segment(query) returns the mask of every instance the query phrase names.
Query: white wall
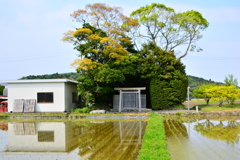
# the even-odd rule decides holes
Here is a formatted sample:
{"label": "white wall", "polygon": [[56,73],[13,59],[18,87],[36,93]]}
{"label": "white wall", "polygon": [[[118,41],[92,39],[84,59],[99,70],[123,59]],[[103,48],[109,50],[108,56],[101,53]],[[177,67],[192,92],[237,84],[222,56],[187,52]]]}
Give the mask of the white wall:
{"label": "white wall", "polygon": [[59,83],[28,83],[12,84],[8,84],[8,112],[13,111],[14,101],[14,99],[36,99],[37,102],[37,93],[40,92],[53,92],[54,96],[54,102],[52,103],[37,103],[36,101],[36,105],[35,112],[64,112],[65,110],[65,100],[64,95],[65,97],[64,90],[64,83]]}
{"label": "white wall", "polygon": [[78,94],[77,85],[78,84],[72,83],[65,83],[65,103],[66,111],[71,111],[71,109],[73,109],[77,107],[77,103],[73,103],[72,100],[72,92],[76,92],[74,93]]}

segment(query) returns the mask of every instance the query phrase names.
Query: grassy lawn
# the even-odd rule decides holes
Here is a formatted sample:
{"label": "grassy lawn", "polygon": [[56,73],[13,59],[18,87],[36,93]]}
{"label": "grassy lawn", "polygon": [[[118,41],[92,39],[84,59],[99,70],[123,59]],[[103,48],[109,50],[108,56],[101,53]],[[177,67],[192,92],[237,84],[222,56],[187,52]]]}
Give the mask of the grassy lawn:
{"label": "grassy lawn", "polygon": [[151,117],[149,118],[148,123],[142,142],[142,147],[139,154],[138,159],[139,160],[170,160],[170,155],[167,149],[167,145],[165,132],[163,124],[163,119],[160,115],[153,113],[151,113]]}
{"label": "grassy lawn", "polygon": [[203,112],[220,111],[240,111],[240,104],[236,104],[232,105],[225,104],[221,107],[220,107],[217,105],[200,105],[198,106],[203,109],[200,110]]}
{"label": "grassy lawn", "polygon": [[[205,112],[218,111],[234,111],[232,110],[237,111],[235,110],[240,111],[240,99],[237,99],[234,103],[234,105],[231,105],[226,102],[223,103],[222,107],[219,107],[219,102],[217,101],[210,101],[208,106],[207,104],[206,106],[206,102],[202,99],[193,99],[189,102],[192,103],[203,103],[205,104],[200,104],[197,106],[201,108],[201,112]],[[193,110],[195,108],[194,106]],[[188,102],[187,100],[186,102]]]}

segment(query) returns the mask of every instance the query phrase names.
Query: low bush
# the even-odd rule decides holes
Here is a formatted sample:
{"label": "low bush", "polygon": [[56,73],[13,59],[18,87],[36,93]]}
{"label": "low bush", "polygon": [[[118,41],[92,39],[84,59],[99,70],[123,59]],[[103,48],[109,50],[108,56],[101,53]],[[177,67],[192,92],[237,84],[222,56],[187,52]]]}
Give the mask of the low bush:
{"label": "low bush", "polygon": [[149,118],[148,123],[142,142],[142,147],[139,154],[138,159],[139,160],[170,160],[170,155],[167,149],[167,145],[165,132],[163,124],[163,117],[160,116],[160,115],[153,113],[151,113],[151,117]]}
{"label": "low bush", "polygon": [[186,106],[182,104],[178,105],[176,105],[171,108],[168,109],[170,110],[187,110]]}
{"label": "low bush", "polygon": [[89,113],[91,111],[90,107],[82,107],[84,108],[79,108],[73,109],[73,111],[71,112],[78,113]]}

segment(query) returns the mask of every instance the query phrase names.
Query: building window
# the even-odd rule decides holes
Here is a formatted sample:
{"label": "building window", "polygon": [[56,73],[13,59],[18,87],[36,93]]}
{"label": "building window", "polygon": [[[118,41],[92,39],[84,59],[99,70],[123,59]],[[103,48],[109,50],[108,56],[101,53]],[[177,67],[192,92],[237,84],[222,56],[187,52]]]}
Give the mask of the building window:
{"label": "building window", "polygon": [[54,131],[38,131],[38,142],[54,142]]}
{"label": "building window", "polygon": [[53,92],[49,92],[45,93],[37,93],[37,102],[40,103],[53,103]]}
{"label": "building window", "polygon": [[76,92],[72,92],[72,103],[76,103],[77,101],[77,93]]}

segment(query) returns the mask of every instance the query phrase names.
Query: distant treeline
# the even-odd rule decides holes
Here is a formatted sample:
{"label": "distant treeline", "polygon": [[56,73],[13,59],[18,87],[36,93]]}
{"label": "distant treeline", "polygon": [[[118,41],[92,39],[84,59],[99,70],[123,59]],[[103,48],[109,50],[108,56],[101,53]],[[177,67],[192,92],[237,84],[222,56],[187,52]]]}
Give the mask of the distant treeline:
{"label": "distant treeline", "polygon": [[80,76],[79,75],[78,73],[71,72],[69,73],[60,73],[62,74],[56,73],[52,74],[38,75],[31,75],[24,77],[20,78],[21,80],[26,79],[63,79],[78,80],[76,79]]}
{"label": "distant treeline", "polygon": [[[78,76],[79,78],[79,73],[71,72],[69,73],[60,73],[62,74],[56,73],[52,74],[38,75],[30,75],[25,77],[19,78],[22,79],[64,79],[77,80]],[[219,85],[223,84],[219,82],[215,82],[210,79],[211,80],[208,80],[201,78],[189,75],[188,76],[189,83],[190,89],[190,97],[192,97],[192,91],[199,87],[200,86],[204,84],[208,84],[215,83],[218,85]]]}
{"label": "distant treeline", "polygon": [[202,78],[197,77],[188,75],[188,80],[190,88],[190,97],[193,97],[192,91],[193,91],[199,87],[204,84],[210,84],[214,83],[218,85],[222,85],[224,83],[212,81],[211,79],[207,80]]}

